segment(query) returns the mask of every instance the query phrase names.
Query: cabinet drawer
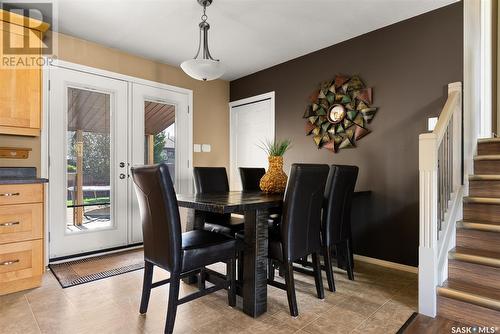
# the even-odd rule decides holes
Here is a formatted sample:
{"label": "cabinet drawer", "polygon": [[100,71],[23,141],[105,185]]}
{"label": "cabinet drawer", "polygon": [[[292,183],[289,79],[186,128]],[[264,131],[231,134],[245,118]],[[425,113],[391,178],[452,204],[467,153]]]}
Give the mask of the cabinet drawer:
{"label": "cabinet drawer", "polygon": [[24,204],[0,206],[0,244],[19,241],[42,238],[43,228],[43,203],[37,203],[35,204]]}
{"label": "cabinet drawer", "polygon": [[8,184],[4,185],[0,185],[0,205],[16,204],[27,203],[38,203],[43,202],[43,184]]}
{"label": "cabinet drawer", "polygon": [[34,240],[36,241],[31,241],[12,243],[0,245],[0,283],[4,283],[36,276],[42,275],[43,271],[43,257],[42,240]]}

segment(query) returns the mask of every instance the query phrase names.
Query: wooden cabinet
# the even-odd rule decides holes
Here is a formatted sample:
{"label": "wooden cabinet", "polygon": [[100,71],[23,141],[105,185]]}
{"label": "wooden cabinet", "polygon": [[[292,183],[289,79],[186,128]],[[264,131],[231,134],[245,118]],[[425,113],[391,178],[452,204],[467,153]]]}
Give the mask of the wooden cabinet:
{"label": "wooden cabinet", "polygon": [[[0,134],[35,136],[40,135],[42,102],[42,75],[40,66],[33,66],[33,59],[39,59],[42,35],[44,31],[49,27],[45,24],[37,23],[33,20],[20,20],[21,16],[0,10],[0,36]],[[15,54],[7,53],[6,48],[7,44],[20,50]],[[35,60],[35,65],[40,63]]]}
{"label": "wooden cabinet", "polygon": [[44,215],[43,211],[44,193],[43,184],[21,184],[19,185],[0,185],[0,295],[40,286],[44,267],[43,235],[44,227]]}

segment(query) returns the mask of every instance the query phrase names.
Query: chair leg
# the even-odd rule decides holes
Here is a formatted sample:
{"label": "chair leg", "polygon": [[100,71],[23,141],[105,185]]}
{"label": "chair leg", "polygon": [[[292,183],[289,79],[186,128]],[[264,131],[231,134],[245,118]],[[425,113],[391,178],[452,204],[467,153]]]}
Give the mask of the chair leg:
{"label": "chair leg", "polygon": [[293,262],[288,262],[285,266],[284,270],[285,280],[287,292],[288,302],[291,316],[295,317],[298,316],[298,310],[295,291],[295,288],[293,272]]}
{"label": "chair leg", "polygon": [[145,261],[144,270],[143,287],[140,307],[140,311],[139,309],[140,314],[144,314],[147,312],[151,291],[152,282],[153,274],[153,270],[154,266],[151,262]]}
{"label": "chair leg", "polygon": [[275,277],[275,270],[273,261],[269,258],[268,261],[268,278],[270,281],[274,281]]}
{"label": "chair leg", "polygon": [[172,272],[170,279],[170,285],[168,301],[167,315],[164,333],[169,334],[173,333],[178,303],[178,299],[180,283],[180,278],[179,274],[173,274]]}
{"label": "chair leg", "polygon": [[198,289],[201,291],[206,289],[206,283],[205,285],[206,279],[206,275],[205,268],[202,268],[199,274],[198,281]]}
{"label": "chair leg", "polygon": [[229,306],[233,307],[236,306],[236,263],[235,259],[230,259],[227,263],[227,268],[228,292],[228,302]]}
{"label": "chair leg", "polygon": [[346,241],[346,249],[345,254],[346,252],[347,267],[348,279],[350,280],[354,280],[353,263],[352,255],[352,251],[350,241],[348,238]]}
{"label": "chair leg", "polygon": [[243,279],[244,257],[244,252],[239,252],[238,255],[238,260],[237,258],[238,264],[238,269],[237,267],[238,272],[237,276],[238,280],[242,281]]}
{"label": "chair leg", "polygon": [[322,278],[320,260],[319,262],[319,257],[317,253],[313,253],[312,255],[312,259],[314,270],[315,283],[317,292],[317,295],[319,299],[324,299],[324,291]]}
{"label": "chair leg", "polygon": [[328,287],[331,292],[335,292],[335,286],[333,272],[332,263],[331,252],[331,248],[330,246],[326,246],[325,248],[324,246],[324,252],[323,256],[324,258],[324,263],[326,275],[327,277]]}

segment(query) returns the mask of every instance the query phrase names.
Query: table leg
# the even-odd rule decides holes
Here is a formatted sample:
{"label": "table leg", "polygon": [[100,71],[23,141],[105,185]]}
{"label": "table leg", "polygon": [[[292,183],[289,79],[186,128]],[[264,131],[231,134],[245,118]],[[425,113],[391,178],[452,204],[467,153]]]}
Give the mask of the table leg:
{"label": "table leg", "polygon": [[[203,229],[204,225],[205,213],[202,211],[192,209],[188,209],[188,212],[186,226],[186,232],[194,230]],[[189,284],[193,284],[197,282],[197,277],[193,275],[194,276],[189,276],[182,279],[184,283]]]}
{"label": "table leg", "polygon": [[259,316],[267,311],[267,267],[268,245],[268,210],[259,210],[255,211],[245,211],[245,240],[243,278],[243,311],[247,314],[253,317]]}
{"label": "table leg", "polygon": [[186,232],[199,229],[203,229],[204,225],[205,212],[197,210],[192,209],[188,209],[188,212],[186,226]]}

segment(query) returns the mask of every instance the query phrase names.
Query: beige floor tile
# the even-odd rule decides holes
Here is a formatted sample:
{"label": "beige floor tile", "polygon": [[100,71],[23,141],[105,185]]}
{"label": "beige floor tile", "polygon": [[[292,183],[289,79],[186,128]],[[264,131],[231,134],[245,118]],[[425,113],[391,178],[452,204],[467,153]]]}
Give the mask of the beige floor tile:
{"label": "beige floor tile", "polygon": [[[232,308],[227,305],[227,292],[221,291],[179,306],[174,332],[183,334],[220,333],[271,333],[275,334],[302,333],[316,334],[329,333],[393,333],[400,327],[416,308],[417,296],[417,283],[416,276],[371,265],[356,263],[355,281],[349,281],[345,272],[335,268],[336,293],[328,291],[324,276],[325,300],[317,299],[313,277],[295,273],[299,318],[290,317],[286,291],[268,286],[268,312],[255,319],[244,314],[241,309],[242,300],[238,297],[238,308]],[[153,289],[147,315],[139,315],[143,271],[141,270],[73,287],[62,289],[56,279],[49,272],[43,276],[43,287],[0,297],[0,333],[28,334],[36,333],[58,334],[133,333],[159,334],[164,332],[169,285]],[[195,292],[196,287],[182,283],[180,296]],[[167,278],[169,274],[162,270],[155,270],[154,281]],[[226,270],[223,265],[215,265],[214,269],[222,273]]]}

